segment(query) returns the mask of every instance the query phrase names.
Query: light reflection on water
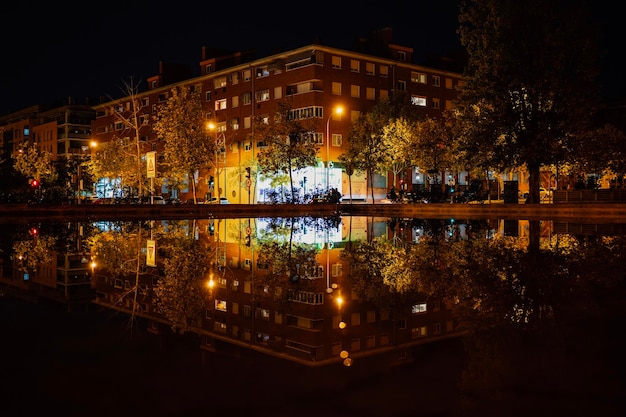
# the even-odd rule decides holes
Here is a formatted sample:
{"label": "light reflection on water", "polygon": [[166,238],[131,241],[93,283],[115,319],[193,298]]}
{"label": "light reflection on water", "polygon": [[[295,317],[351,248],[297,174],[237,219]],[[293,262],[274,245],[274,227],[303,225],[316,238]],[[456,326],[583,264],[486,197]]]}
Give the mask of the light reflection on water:
{"label": "light reflection on water", "polygon": [[606,324],[623,315],[625,257],[623,224],[576,224],[547,221],[376,218],[378,217],[287,218],[210,219],[16,225],[8,226],[3,243],[2,288],[7,295],[21,292],[76,308],[86,303],[124,314],[136,331],[160,338],[191,336],[202,355],[242,357],[254,352],[315,369],[321,366],[358,368],[361,375],[416,362],[426,345],[454,338],[464,341],[468,360],[459,383],[464,400],[458,400],[466,410],[479,411],[488,396],[496,403],[515,402],[506,391],[532,387],[538,396],[552,389],[559,395],[577,393],[582,404],[588,389],[610,381],[604,396],[619,388],[609,358],[623,346],[622,334]]}

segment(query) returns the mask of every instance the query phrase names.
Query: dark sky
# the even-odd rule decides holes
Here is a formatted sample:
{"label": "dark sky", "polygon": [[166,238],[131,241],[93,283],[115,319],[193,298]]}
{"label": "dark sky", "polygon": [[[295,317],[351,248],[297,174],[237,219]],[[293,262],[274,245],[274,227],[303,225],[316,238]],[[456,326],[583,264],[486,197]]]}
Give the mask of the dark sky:
{"label": "dark sky", "polygon": [[[3,61],[0,67],[0,114],[66,97],[108,96],[120,97],[122,82],[132,76],[137,82],[157,73],[159,60],[190,64],[198,74],[202,46],[222,48],[234,51],[256,49],[259,57],[281,50],[287,50],[307,45],[318,39],[325,44],[349,49],[354,38],[365,36],[372,31],[386,27],[393,27],[394,43],[412,47],[418,61],[430,54],[444,54],[460,45],[457,33],[457,0],[420,1],[384,1],[385,9],[376,10],[363,1],[315,1],[309,8],[306,3],[290,1],[260,2],[258,8],[253,10],[250,2],[192,2],[184,1],[168,2],[117,0],[96,4],[32,1],[24,0],[3,6],[0,22],[0,35]],[[620,35],[621,19],[616,9],[609,16],[608,30]],[[623,92],[624,81],[616,67],[614,71]]]}

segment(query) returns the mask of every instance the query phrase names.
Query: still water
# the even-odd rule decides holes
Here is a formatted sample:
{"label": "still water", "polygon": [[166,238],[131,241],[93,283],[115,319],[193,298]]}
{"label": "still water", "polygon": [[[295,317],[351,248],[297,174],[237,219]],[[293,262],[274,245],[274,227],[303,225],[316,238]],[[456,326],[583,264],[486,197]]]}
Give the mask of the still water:
{"label": "still water", "polygon": [[232,414],[323,416],[378,416],[431,415],[452,416],[583,415],[622,416],[626,411],[623,364],[626,256],[624,224],[585,224],[550,221],[431,219],[334,216],[328,217],[207,219],[24,224],[4,225],[1,252],[0,310],[3,402],[11,415],[31,415],[59,411],[68,416]]}

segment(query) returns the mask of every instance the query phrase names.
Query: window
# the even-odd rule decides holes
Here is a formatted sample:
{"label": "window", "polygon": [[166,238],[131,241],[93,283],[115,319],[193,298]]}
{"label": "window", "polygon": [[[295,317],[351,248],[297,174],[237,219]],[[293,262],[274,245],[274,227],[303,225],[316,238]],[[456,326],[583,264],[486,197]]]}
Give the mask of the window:
{"label": "window", "polygon": [[243,71],[242,70],[243,80],[246,81],[246,82],[251,80],[251,71],[252,70],[248,69]]}
{"label": "window", "polygon": [[386,65],[380,65],[379,68],[379,72],[380,76],[384,77],[388,77],[389,71],[389,67]]}
{"label": "window", "polygon": [[366,74],[369,75],[375,75],[375,64],[368,62],[366,64]]}
{"label": "window", "polygon": [[219,88],[226,87],[227,83],[227,77],[225,76],[222,76],[214,78],[214,88]]}
{"label": "window", "polygon": [[243,105],[247,105],[251,104],[252,100],[252,96],[251,92],[247,92],[242,94],[242,101]]}
{"label": "window", "polygon": [[427,105],[427,101],[426,97],[422,96],[412,96],[411,99],[411,104],[418,106],[424,107]]}
{"label": "window", "polygon": [[270,97],[270,94],[269,89],[265,89],[267,90],[264,90],[257,92],[255,96],[256,102],[260,102],[269,101]]}
{"label": "window", "polygon": [[453,108],[453,104],[451,100],[445,100],[445,110],[452,110]]}
{"label": "window", "polygon": [[245,118],[244,116],[244,128],[247,129],[251,128],[251,118],[250,116],[246,116]]}
{"label": "window", "polygon": [[239,80],[239,74],[238,72],[234,72],[230,74],[231,79],[231,83],[234,84],[238,84]]}
{"label": "window", "polygon": [[356,312],[358,313],[352,313],[351,316],[351,325],[356,326],[356,325],[360,325],[360,313]]}
{"label": "window", "polygon": [[149,97],[144,97],[141,99],[141,103],[142,107],[147,106],[149,106]]}
{"label": "window", "polygon": [[332,94],[337,95],[341,95],[342,85],[340,82],[332,82]]}
{"label": "window", "polygon": [[449,78],[446,78],[445,81],[445,88],[450,89],[454,88],[453,87],[453,79]]}
{"label": "window", "polygon": [[213,72],[212,69],[212,64],[207,64],[205,67],[205,74],[209,74]]}
{"label": "window", "polygon": [[266,67],[258,67],[260,68],[256,68],[256,78],[260,78],[265,77],[270,75],[269,69]]}
{"label": "window", "polygon": [[440,99],[438,98],[433,98],[432,101],[432,105],[434,109],[440,109]]}
{"label": "window", "polygon": [[427,83],[427,75],[424,73],[417,72],[412,70],[411,75],[411,82],[425,84]]}
{"label": "window", "polygon": [[352,59],[351,58],[350,65],[350,71],[353,72],[360,72],[360,61]]}
{"label": "window", "polygon": [[376,311],[374,310],[368,310],[366,313],[366,319],[367,323],[375,323],[376,321]]}
{"label": "window", "polygon": [[341,61],[341,57],[339,56],[332,56],[332,68],[335,69],[340,69],[342,68]]}
{"label": "window", "polygon": [[360,86],[358,85],[351,85],[351,97],[359,98],[360,96]]}
{"label": "window", "polygon": [[221,110],[223,110],[227,108],[227,99],[221,99],[215,101],[215,109],[216,111]]}
{"label": "window", "polygon": [[402,61],[406,61],[406,52],[404,51],[398,51],[398,60]]}
{"label": "window", "polygon": [[206,93],[205,91],[205,101],[210,101],[211,99],[211,91],[207,91]]}
{"label": "window", "polygon": [[397,83],[397,87],[398,91],[403,91],[401,92],[407,91],[406,81],[400,80]]}
{"label": "window", "polygon": [[[342,265],[341,263],[337,263],[332,265],[332,276],[335,277],[342,276]],[[333,145],[335,145],[334,142]],[[337,135],[340,136],[342,135]]]}
{"label": "window", "polygon": [[430,78],[432,79],[432,85],[438,87],[440,86],[440,76],[434,75]]}
{"label": "window", "polygon": [[233,96],[231,99],[231,105],[233,108],[238,107],[239,103],[239,97],[237,96]]}
{"label": "window", "polygon": [[282,87],[275,87],[274,90],[274,98],[277,99],[281,99],[282,97]]}
{"label": "window", "polygon": [[375,100],[375,89],[370,87],[366,87],[366,98],[370,100]]}
{"label": "window", "polygon": [[380,89],[382,90],[379,90],[379,98],[384,99],[389,97],[389,95],[388,90],[384,89]]}
{"label": "window", "polygon": [[310,133],[306,134],[306,139],[307,143],[322,145],[323,143],[323,134],[318,132],[308,132]]}
{"label": "window", "polygon": [[[332,137],[332,146],[342,146],[342,135],[340,134],[334,134],[333,132]],[[341,265],[338,266],[341,267]]]}
{"label": "window", "polygon": [[307,107],[289,110],[289,120],[294,120],[312,118],[323,118],[323,108],[320,106],[310,106],[312,107]]}

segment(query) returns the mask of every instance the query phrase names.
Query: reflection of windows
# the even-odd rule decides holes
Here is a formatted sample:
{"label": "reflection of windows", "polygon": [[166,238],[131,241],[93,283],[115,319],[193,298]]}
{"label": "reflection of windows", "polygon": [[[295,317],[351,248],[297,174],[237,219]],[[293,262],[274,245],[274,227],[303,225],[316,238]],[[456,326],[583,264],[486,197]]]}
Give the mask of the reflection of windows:
{"label": "reflection of windows", "polygon": [[269,320],[270,316],[270,311],[267,309],[257,309],[257,318],[259,318],[265,320]]}
{"label": "reflection of windows", "polygon": [[420,327],[416,327],[411,329],[411,338],[414,339],[421,337],[427,336],[427,328],[426,326],[422,326]]}
{"label": "reflection of windows", "polygon": [[215,301],[215,309],[219,311],[226,312],[227,312],[227,304],[225,300],[221,300],[217,299]]}
{"label": "reflection of windows", "polygon": [[427,304],[425,303],[420,303],[411,306],[411,312],[414,314],[424,313],[427,312]]}

